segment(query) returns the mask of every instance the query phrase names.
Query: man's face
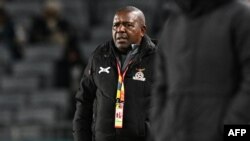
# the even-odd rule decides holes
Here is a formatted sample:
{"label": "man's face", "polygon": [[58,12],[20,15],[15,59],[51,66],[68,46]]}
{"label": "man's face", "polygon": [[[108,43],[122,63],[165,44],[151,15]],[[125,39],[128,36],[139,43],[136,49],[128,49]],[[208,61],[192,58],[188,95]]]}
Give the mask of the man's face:
{"label": "man's face", "polygon": [[126,51],[131,44],[140,44],[141,40],[145,33],[145,26],[141,24],[136,13],[132,12],[118,12],[114,17],[112,30],[112,34],[114,42],[117,48],[122,51]]}

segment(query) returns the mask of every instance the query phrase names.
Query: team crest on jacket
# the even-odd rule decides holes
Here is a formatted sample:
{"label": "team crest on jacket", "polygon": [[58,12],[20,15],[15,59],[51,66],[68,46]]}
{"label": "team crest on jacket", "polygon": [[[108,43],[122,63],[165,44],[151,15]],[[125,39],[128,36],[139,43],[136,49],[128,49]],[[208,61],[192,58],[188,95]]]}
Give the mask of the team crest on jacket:
{"label": "team crest on jacket", "polygon": [[139,68],[135,69],[138,71],[135,73],[135,77],[134,75],[133,78],[134,80],[145,81],[146,79],[144,76],[143,70],[144,72],[145,68],[142,69],[142,68],[137,69]]}

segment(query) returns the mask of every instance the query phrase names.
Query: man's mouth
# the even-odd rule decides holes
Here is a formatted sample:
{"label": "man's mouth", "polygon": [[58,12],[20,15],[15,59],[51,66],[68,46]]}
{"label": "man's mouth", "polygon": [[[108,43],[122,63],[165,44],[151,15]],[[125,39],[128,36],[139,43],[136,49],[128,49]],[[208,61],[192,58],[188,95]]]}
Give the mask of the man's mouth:
{"label": "man's mouth", "polygon": [[117,41],[125,41],[126,40],[127,42],[127,38],[117,38]]}
{"label": "man's mouth", "polygon": [[124,42],[128,41],[128,38],[124,37],[118,37],[115,39],[119,42]]}

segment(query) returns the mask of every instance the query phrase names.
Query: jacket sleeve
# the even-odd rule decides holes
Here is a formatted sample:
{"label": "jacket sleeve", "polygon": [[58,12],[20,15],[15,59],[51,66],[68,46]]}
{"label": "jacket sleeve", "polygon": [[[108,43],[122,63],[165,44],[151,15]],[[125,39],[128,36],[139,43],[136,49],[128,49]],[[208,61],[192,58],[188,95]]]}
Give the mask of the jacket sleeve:
{"label": "jacket sleeve", "polygon": [[93,104],[95,97],[96,90],[96,86],[94,82],[92,74],[93,74],[92,61],[93,63],[93,55],[89,60],[87,65],[85,69],[81,80],[79,89],[76,94],[75,101],[76,99],[76,109],[73,121],[73,131],[74,141],[92,141],[92,133],[91,129],[93,116]]}
{"label": "jacket sleeve", "polygon": [[156,55],[154,69],[155,74],[154,77],[154,83],[152,89],[152,96],[150,114],[150,122],[151,126],[150,133],[148,141],[151,141],[158,140],[162,137],[158,135],[165,135],[165,129],[164,131],[165,124],[162,122],[164,122],[165,112],[164,113],[165,106],[167,102],[167,81],[166,75],[167,77],[166,59],[166,55],[164,55],[164,50],[160,50],[164,48],[163,46],[161,49],[160,47]]}
{"label": "jacket sleeve", "polygon": [[238,61],[237,67],[239,74],[239,78],[237,84],[238,87],[236,91],[235,96],[231,103],[226,115],[225,119],[225,123],[228,124],[249,124],[250,122],[250,111],[249,113],[250,105],[250,26],[249,28],[250,22],[250,10],[246,10],[248,11],[244,13],[240,15],[239,15],[237,20],[235,20],[237,23],[234,28],[234,36],[236,51],[236,57]]}

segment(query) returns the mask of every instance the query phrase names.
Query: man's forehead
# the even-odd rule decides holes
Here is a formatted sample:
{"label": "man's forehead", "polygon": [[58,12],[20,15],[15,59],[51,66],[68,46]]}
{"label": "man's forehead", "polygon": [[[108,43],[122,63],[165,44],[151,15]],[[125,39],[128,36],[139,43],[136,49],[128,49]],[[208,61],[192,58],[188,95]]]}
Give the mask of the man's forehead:
{"label": "man's forehead", "polygon": [[132,12],[126,13],[123,12],[121,13],[122,12],[118,13],[115,14],[113,22],[115,23],[116,22],[134,22],[138,19],[137,15]]}

